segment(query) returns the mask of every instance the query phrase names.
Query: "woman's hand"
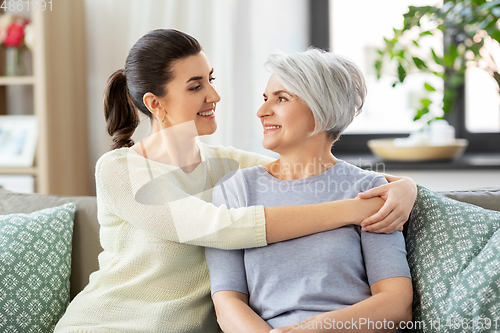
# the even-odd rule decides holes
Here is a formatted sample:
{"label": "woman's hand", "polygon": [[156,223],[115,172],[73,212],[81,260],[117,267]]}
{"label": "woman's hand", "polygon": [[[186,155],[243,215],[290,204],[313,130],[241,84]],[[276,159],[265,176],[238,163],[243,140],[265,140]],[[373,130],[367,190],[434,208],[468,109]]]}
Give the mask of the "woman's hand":
{"label": "woman's hand", "polygon": [[363,230],[380,233],[391,233],[398,230],[402,230],[404,224],[408,219],[417,195],[417,189],[416,185],[411,178],[394,176],[383,174],[389,183],[369,190],[358,195],[359,198],[366,199],[379,196],[385,200],[384,206],[375,214],[363,220],[361,223]]}

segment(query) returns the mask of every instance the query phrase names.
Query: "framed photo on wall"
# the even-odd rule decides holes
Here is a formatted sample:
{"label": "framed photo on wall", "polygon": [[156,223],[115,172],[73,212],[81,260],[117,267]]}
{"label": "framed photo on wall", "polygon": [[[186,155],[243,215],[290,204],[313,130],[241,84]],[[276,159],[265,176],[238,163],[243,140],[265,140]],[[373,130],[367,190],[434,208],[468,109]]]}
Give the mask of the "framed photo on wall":
{"label": "framed photo on wall", "polygon": [[36,116],[32,115],[6,115],[4,116],[0,116],[0,167],[29,167],[33,166],[38,138],[38,124]]}

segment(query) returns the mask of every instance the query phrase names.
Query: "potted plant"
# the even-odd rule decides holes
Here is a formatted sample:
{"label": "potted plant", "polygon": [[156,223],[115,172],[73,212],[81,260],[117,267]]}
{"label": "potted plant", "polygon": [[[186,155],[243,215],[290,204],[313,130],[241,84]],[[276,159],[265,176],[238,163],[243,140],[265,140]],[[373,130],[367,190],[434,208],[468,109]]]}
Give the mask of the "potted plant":
{"label": "potted plant", "polygon": [[[442,114],[435,114],[430,110],[433,102],[428,95],[440,89],[429,82],[425,82],[423,88],[429,93],[420,100],[420,105],[417,109],[413,121],[420,121],[425,124],[430,124],[436,120],[447,119],[453,112],[457,105],[457,99],[463,98],[465,73],[468,66],[476,66],[489,72],[496,81],[500,89],[500,75],[499,70],[490,49],[497,46],[500,39],[499,21],[500,15],[500,0],[446,0],[442,6],[410,6],[407,13],[403,15],[404,23],[402,29],[393,29],[394,35],[390,38],[384,38],[385,44],[383,48],[379,50],[374,65],[378,79],[386,66],[395,66],[397,70],[397,78],[392,86],[405,82],[408,74],[417,72],[428,73],[443,80],[442,99],[440,107]],[[424,47],[425,39],[433,37],[443,37],[443,52],[432,47]]]}

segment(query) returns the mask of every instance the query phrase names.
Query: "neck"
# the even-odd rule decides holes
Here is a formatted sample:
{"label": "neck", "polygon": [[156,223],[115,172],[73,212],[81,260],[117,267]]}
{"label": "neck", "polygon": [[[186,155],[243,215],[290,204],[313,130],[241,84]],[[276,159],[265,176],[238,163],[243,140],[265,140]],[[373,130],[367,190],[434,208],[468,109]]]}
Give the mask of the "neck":
{"label": "neck", "polygon": [[148,158],[165,164],[175,165],[181,168],[186,172],[192,171],[201,161],[201,155],[196,140],[198,134],[193,120],[188,122],[165,128],[161,128],[158,124],[153,124],[152,133],[144,140],[147,156]]}
{"label": "neck", "polygon": [[301,148],[279,153],[281,158],[267,165],[266,170],[275,177],[284,180],[290,180],[306,178],[317,175],[331,168],[338,160],[331,152],[331,142],[329,140],[316,144]]}

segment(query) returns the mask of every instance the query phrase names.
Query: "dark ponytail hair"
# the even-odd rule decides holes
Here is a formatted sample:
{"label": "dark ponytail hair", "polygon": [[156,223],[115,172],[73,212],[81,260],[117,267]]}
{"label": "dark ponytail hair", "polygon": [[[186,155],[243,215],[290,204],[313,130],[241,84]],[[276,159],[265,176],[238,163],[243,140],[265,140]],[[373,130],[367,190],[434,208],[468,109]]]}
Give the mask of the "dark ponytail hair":
{"label": "dark ponytail hair", "polygon": [[139,39],[131,49],[126,59],[125,68],[115,72],[109,77],[104,96],[104,110],[108,133],[113,137],[112,149],[132,146],[135,142],[130,138],[139,124],[139,117],[137,109],[152,120],[152,114],[143,103],[143,95],[149,92],[161,98],[167,94],[166,86],[173,78],[173,65],[175,61],[199,54],[202,50],[201,46],[195,38],[182,32],[172,29],[158,29],[150,32]]}

